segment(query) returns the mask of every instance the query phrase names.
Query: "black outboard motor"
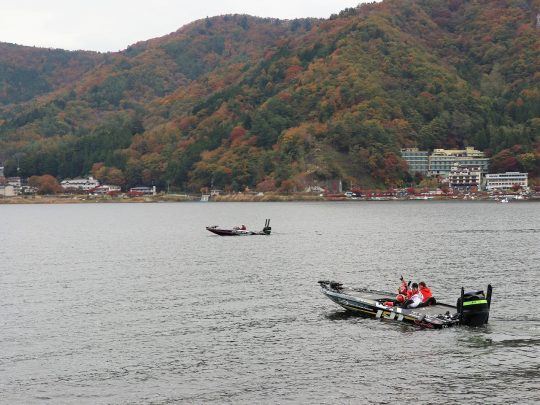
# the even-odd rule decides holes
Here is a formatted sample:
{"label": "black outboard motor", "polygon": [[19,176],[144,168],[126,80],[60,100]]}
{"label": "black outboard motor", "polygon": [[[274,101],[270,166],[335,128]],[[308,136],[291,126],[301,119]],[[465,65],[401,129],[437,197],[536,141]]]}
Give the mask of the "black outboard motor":
{"label": "black outboard motor", "polygon": [[343,284],[341,283],[328,280],[322,280],[317,282],[325,289],[330,289],[335,291],[338,292],[342,291],[343,287]]}
{"label": "black outboard motor", "polygon": [[491,285],[488,285],[487,294],[486,296],[482,290],[478,291],[471,291],[465,292],[463,288],[461,290],[461,296],[457,302],[457,308],[460,319],[460,324],[468,326],[480,326],[487,324],[489,316],[491,297],[492,289]]}
{"label": "black outboard motor", "polygon": [[265,223],[265,227],[263,228],[262,232],[267,235],[270,235],[272,227],[271,229],[270,224],[270,219],[266,219]]}

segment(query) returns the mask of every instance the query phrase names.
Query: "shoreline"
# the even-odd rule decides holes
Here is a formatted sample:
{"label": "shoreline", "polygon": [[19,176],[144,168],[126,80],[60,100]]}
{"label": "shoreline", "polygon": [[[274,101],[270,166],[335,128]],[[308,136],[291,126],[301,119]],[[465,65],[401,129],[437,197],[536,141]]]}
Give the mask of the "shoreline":
{"label": "shoreline", "polygon": [[[342,197],[328,197],[310,194],[285,194],[270,193],[263,195],[241,194],[229,194],[212,197],[208,202],[380,202],[384,203],[395,202],[420,202],[441,201],[464,202],[498,202],[493,197],[483,196],[478,196],[473,199],[460,196],[437,196],[428,199],[418,198],[361,199],[354,199]],[[128,198],[127,197],[91,196],[82,195],[78,196],[69,195],[53,196],[17,196],[0,198],[0,205],[67,204],[113,204],[136,203],[159,203],[204,202],[200,200],[201,196],[182,194],[162,194],[155,196],[148,196]],[[539,202],[540,198],[536,197],[520,200],[513,199],[512,202]]]}

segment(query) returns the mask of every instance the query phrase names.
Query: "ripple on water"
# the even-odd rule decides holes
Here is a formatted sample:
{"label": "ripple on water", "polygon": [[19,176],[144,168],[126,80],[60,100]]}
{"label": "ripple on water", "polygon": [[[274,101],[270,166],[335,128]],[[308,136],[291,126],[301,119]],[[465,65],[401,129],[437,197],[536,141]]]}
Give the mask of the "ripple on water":
{"label": "ripple on water", "polygon": [[[0,228],[12,231],[0,233],[2,327],[0,331],[0,379],[6,403],[205,403],[209,402],[258,403],[464,403],[534,403],[539,380],[540,321],[534,311],[539,305],[538,288],[539,236],[537,204],[513,204],[502,212],[494,203],[450,204],[431,202],[423,204],[305,203],[30,206],[0,206]],[[394,288],[399,276],[426,281],[443,301],[454,303],[462,286],[485,288],[488,282],[494,286],[493,305],[489,326],[477,329],[461,328],[433,331],[390,322],[360,318],[345,312],[321,295],[316,280],[331,279],[381,289]],[[203,227],[216,223],[226,226],[242,223],[256,227],[270,216],[275,233],[269,237],[223,238],[210,236]],[[525,305],[516,305],[516,289],[528,299]]]}

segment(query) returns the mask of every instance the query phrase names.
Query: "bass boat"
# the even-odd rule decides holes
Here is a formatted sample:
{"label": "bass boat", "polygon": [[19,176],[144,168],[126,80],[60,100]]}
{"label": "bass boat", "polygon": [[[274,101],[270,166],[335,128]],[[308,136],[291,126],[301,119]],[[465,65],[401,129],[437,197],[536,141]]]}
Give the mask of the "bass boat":
{"label": "bass boat", "polygon": [[462,287],[456,306],[441,303],[409,309],[388,305],[389,303],[394,301],[395,294],[387,292],[361,288],[353,288],[345,286],[339,282],[329,281],[319,281],[322,293],[335,303],[350,311],[357,313],[362,316],[392,320],[418,325],[427,328],[446,328],[457,325],[480,326],[488,323],[492,292],[492,288],[489,284],[485,295],[483,290],[466,291]]}
{"label": "bass boat", "polygon": [[238,227],[234,227],[231,229],[227,229],[221,228],[215,225],[206,227],[207,230],[217,235],[222,236],[239,236],[262,235],[270,235],[271,231],[270,223],[270,219],[266,219],[264,228],[260,231],[251,231],[246,229],[245,226]]}

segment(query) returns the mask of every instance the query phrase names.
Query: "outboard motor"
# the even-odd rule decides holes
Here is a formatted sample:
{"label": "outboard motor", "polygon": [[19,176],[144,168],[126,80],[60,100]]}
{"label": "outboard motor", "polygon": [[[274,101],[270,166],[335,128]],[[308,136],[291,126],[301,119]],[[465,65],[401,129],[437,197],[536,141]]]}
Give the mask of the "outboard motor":
{"label": "outboard motor", "polygon": [[267,235],[270,235],[272,227],[271,229],[270,224],[270,219],[266,219],[265,223],[265,227],[263,228],[262,232]]}
{"label": "outboard motor", "polygon": [[335,291],[338,292],[342,291],[343,288],[343,284],[341,283],[328,280],[320,280],[322,281],[318,281],[318,282],[324,290],[325,289],[330,289]]}
{"label": "outboard motor", "polygon": [[492,289],[491,285],[488,285],[487,294],[486,296],[482,290],[465,292],[463,288],[461,290],[461,296],[457,301],[457,308],[460,319],[460,324],[468,326],[481,326],[488,323]]}

